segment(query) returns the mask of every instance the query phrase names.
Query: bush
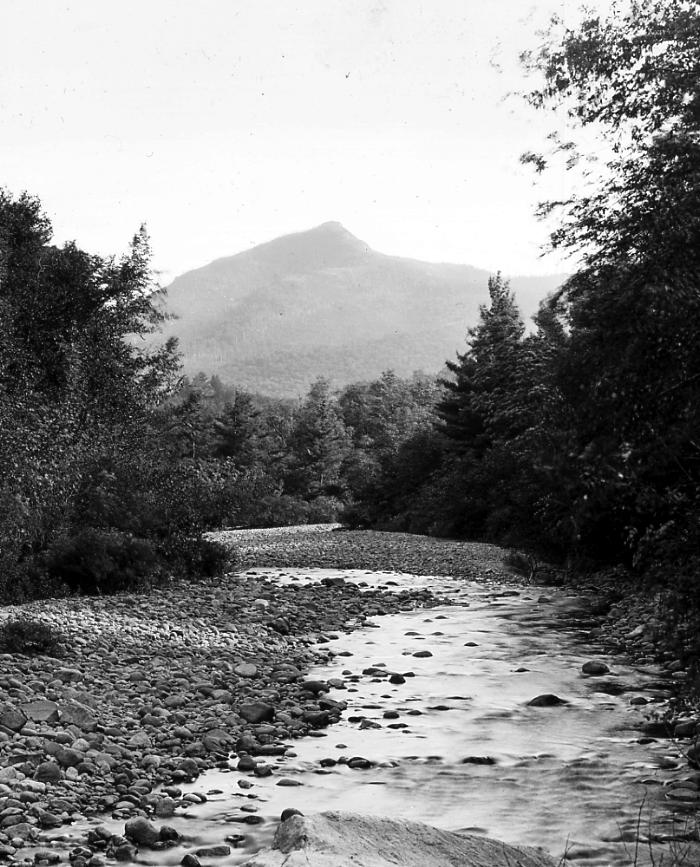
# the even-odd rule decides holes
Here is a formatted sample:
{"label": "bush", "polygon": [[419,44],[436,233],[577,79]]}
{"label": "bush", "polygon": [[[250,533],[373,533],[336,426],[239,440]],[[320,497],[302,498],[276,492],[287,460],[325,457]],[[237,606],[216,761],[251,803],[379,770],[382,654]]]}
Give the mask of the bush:
{"label": "bush", "polygon": [[107,593],[144,588],[160,573],[160,560],[151,542],[117,531],[86,529],[74,536],[62,539],[49,550],[47,557],[47,567],[49,576],[65,583],[70,589],[85,593]]}
{"label": "bush", "polygon": [[180,577],[212,577],[220,575],[227,569],[232,568],[235,563],[235,552],[221,543],[204,538],[179,535],[174,535],[164,542],[159,549],[162,556],[171,570]]}
{"label": "bush", "polygon": [[41,654],[55,656],[60,655],[65,639],[61,632],[54,627],[40,620],[30,618],[26,616],[20,616],[4,622],[0,627],[0,651],[5,653],[22,654],[30,656]]}

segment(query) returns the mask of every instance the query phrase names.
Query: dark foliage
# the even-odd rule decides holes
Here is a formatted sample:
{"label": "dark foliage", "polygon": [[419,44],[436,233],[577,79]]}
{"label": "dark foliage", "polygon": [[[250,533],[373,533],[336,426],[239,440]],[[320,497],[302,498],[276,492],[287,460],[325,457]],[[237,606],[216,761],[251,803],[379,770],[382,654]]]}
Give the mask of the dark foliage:
{"label": "dark foliage", "polygon": [[45,655],[56,657],[61,655],[66,642],[65,636],[55,627],[41,620],[25,616],[8,619],[0,625],[0,652],[14,654],[20,654],[28,656]]}

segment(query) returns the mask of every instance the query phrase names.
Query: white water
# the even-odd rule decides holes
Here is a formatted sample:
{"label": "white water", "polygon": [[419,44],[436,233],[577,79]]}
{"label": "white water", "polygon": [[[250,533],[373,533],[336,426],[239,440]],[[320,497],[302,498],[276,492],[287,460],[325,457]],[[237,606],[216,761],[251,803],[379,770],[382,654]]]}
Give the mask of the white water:
{"label": "white water", "polygon": [[[607,660],[612,672],[600,679],[582,676],[581,664],[592,657],[606,659],[583,639],[581,601],[550,589],[523,587],[519,596],[500,596],[498,588],[454,580],[328,570],[255,570],[256,575],[287,581],[336,575],[373,584],[391,581],[403,587],[428,585],[459,604],[375,618],[380,628],[365,628],[322,645],[323,651],[350,652],[310,673],[319,679],[356,675],[369,666],[382,664],[390,671],[416,674],[396,687],[366,675],[329,696],[350,703],[342,721],[317,736],[290,743],[294,755],[278,760],[274,776],[259,779],[232,771],[207,773],[188,789],[208,795],[208,802],[169,822],[193,841],[187,848],[222,842],[227,834],[244,837],[227,864],[239,863],[269,842],[282,808],[295,807],[303,812],[342,809],[420,820],[452,830],[469,830],[512,842],[546,847],[556,858],[567,852],[568,863],[583,865],[633,864],[638,826],[644,837],[651,819],[657,831],[670,831],[665,782],[683,775],[684,761],[672,741],[638,744],[641,711],[628,703],[635,694],[657,702],[664,695],[647,687],[660,676],[654,669],[629,667]],[[323,769],[321,759],[362,756],[379,764],[370,770],[350,770],[343,764]],[[180,847],[161,853],[142,853],[141,862],[178,864],[185,850]],[[560,707],[529,707],[526,702],[541,693],[554,693],[568,702]],[[259,825],[240,824],[246,806],[265,820]],[[383,726],[363,730],[353,717],[364,717]],[[467,757],[489,757],[491,764],[462,763]],[[639,864],[651,863],[645,846],[636,855]],[[617,696],[605,691],[607,684],[628,687]],[[276,785],[282,777],[302,784],[293,788]],[[669,857],[668,845],[657,849],[656,858]],[[430,649],[432,657],[415,658],[413,652]],[[383,719],[386,710],[398,711],[398,719]],[[240,789],[239,780],[250,780],[252,788]]]}

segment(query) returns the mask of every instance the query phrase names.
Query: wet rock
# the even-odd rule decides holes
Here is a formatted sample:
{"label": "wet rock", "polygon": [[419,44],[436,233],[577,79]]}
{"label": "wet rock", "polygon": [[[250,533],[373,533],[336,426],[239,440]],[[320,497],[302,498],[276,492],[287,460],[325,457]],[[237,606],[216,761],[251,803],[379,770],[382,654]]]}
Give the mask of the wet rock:
{"label": "wet rock", "polygon": [[595,660],[591,660],[583,664],[582,669],[582,673],[592,676],[600,676],[609,673],[610,669],[605,663]]}
{"label": "wet rock", "polygon": [[285,822],[293,816],[303,816],[304,814],[296,808],[285,808],[282,812],[280,819],[280,822]]}
{"label": "wet rock", "polygon": [[180,863],[183,867],[201,867],[201,863],[198,857],[194,854],[188,853],[182,859]]}
{"label": "wet rock", "polygon": [[200,858],[225,857],[231,854],[231,850],[229,846],[224,844],[217,845],[198,849],[194,852],[195,857]]}
{"label": "wet rock", "polygon": [[174,815],[176,807],[176,803],[171,797],[163,797],[158,800],[155,805],[154,812],[155,816],[162,818],[169,818]]}
{"label": "wet rock", "polygon": [[309,817],[293,815],[280,823],[271,849],[264,850],[245,863],[250,867],[323,867],[329,865],[352,864],[358,867],[427,867],[465,867],[469,865],[487,865],[491,867],[511,867],[515,864],[525,867],[554,867],[554,861],[541,850],[511,846],[491,839],[469,834],[459,834],[404,820],[365,816],[351,813],[326,812]]}
{"label": "wet rock", "polygon": [[462,759],[460,763],[464,764],[491,765],[496,764],[496,760],[492,757],[488,756],[469,756]]}
{"label": "wet rock", "polygon": [[329,725],[330,719],[330,713],[327,711],[305,711],[302,716],[303,720],[313,727],[316,728],[321,728]]}
{"label": "wet rock", "polygon": [[212,729],[206,733],[202,738],[202,744],[207,752],[228,752],[234,741],[229,734],[221,729]]}
{"label": "wet rock", "polygon": [[[114,847],[114,856],[117,861],[125,863],[130,863],[135,861],[138,855],[138,849],[133,844],[127,843],[122,843]],[[89,861],[90,867],[93,867],[95,860],[95,856]],[[107,863],[106,861],[102,860],[103,865]]]}
{"label": "wet rock", "polygon": [[244,772],[249,772],[254,770],[257,766],[257,762],[252,756],[248,755],[242,755],[239,759],[237,765],[237,770]]}
{"label": "wet rock", "polygon": [[34,855],[34,864],[44,864],[53,865],[58,863],[61,861],[61,857],[60,853],[54,851],[38,850]]}
{"label": "wet rock", "polygon": [[698,727],[698,721],[694,719],[688,720],[680,720],[676,722],[673,728],[673,737],[678,738],[689,738],[696,735]]}
{"label": "wet rock", "polygon": [[301,685],[304,690],[315,695],[328,691],[328,685],[325,681],[313,680],[306,680]]}
{"label": "wet rock", "polygon": [[413,657],[418,658],[426,658],[434,656],[431,651],[425,650],[420,650],[422,651],[417,651],[412,654]]}
{"label": "wet rock", "polygon": [[391,684],[398,685],[404,684],[406,682],[406,678],[401,674],[395,673],[390,676],[389,681]]}
{"label": "wet rock", "polygon": [[155,825],[143,817],[137,816],[127,821],[125,825],[125,837],[130,840],[140,845],[149,847],[160,840],[160,833],[158,829]]}
{"label": "wet rock", "polygon": [[542,694],[535,697],[528,702],[528,706],[537,707],[553,707],[568,704],[567,700],[561,698],[554,694]]}
{"label": "wet rock", "polygon": [[352,769],[369,769],[373,767],[373,762],[366,758],[357,756],[350,758],[347,762],[347,766]]}
{"label": "wet rock", "polygon": [[640,728],[643,734],[649,737],[656,738],[668,738],[672,736],[671,727],[668,723],[661,721],[652,721],[654,720],[643,723]]}

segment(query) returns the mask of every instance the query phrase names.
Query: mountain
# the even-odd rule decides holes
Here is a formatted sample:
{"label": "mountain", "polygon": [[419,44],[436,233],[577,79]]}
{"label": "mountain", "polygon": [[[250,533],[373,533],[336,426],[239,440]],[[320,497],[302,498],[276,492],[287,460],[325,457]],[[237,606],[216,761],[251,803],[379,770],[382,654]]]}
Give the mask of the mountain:
{"label": "mountain", "polygon": [[[287,397],[303,394],[315,378],[326,375],[336,386],[376,377],[389,367],[402,376],[416,371],[437,372],[465,346],[466,329],[477,321],[479,305],[488,300],[487,284],[489,272],[465,265],[431,263],[377,253],[335,221],[312,229],[282,237],[178,276],[167,289],[167,310],[176,317],[168,323],[164,333],[179,336],[186,373],[218,374],[225,382],[272,396]],[[540,300],[563,282],[561,276],[513,278],[510,283],[526,318],[534,313]]]}

